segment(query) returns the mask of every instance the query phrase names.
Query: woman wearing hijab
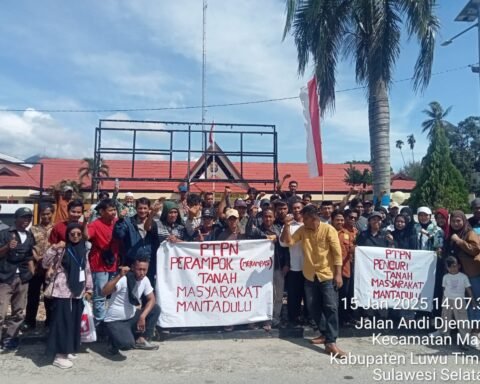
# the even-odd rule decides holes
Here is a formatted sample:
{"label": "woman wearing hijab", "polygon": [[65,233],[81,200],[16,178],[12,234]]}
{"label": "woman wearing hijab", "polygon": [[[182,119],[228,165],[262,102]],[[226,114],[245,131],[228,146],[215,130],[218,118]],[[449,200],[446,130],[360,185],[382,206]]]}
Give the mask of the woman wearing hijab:
{"label": "woman wearing hijab", "polygon": [[387,240],[392,244],[394,248],[413,250],[417,249],[417,239],[416,235],[411,233],[407,232],[406,228],[407,224],[407,218],[402,214],[400,214],[395,217],[394,222],[394,229],[391,233],[386,236]]}
{"label": "woman wearing hijab", "polygon": [[442,208],[438,208],[435,214],[435,220],[438,226],[443,230],[444,240],[445,240],[449,238],[450,231],[449,222],[449,213],[448,209]]}
{"label": "woman wearing hijab", "polygon": [[81,223],[68,223],[66,233],[66,242],[64,248],[48,248],[42,263],[44,268],[53,268],[53,275],[50,280],[53,287],[51,292],[52,300],[52,317],[47,345],[47,354],[54,357],[53,366],[64,369],[74,366],[71,360],[75,358],[80,346],[80,339],[81,319],[84,307],[83,297],[91,297],[93,286],[86,246],[83,237],[83,229]]}
{"label": "woman wearing hijab", "polygon": [[412,209],[409,207],[404,207],[400,210],[399,214],[401,214],[405,217],[406,223],[405,229],[406,233],[413,234],[411,233],[417,234],[417,232],[415,228],[415,224],[414,215]]}
{"label": "woman wearing hijab", "polygon": [[[465,215],[462,211],[453,211],[450,218],[450,235],[446,243],[446,256],[455,256],[461,263],[463,271],[469,278],[473,295],[473,306],[478,308],[480,295],[480,261],[475,260],[480,253],[480,241],[478,236],[472,229]],[[468,310],[470,320],[480,320],[480,311],[474,309],[470,307]],[[471,332],[477,334],[480,330],[476,329]]]}
{"label": "woman wearing hijab", "polygon": [[441,255],[444,241],[444,237],[443,230],[435,223],[431,219],[432,213],[429,207],[424,206],[418,208],[417,213],[418,219],[418,223],[415,224],[415,228],[418,235],[418,250],[434,250],[439,255]]}

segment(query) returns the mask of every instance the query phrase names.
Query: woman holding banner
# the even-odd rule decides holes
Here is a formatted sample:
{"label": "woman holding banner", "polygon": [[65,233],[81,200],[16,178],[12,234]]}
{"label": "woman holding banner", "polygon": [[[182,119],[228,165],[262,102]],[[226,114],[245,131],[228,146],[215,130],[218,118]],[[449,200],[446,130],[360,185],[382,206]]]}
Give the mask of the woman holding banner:
{"label": "woman holding banner", "polygon": [[[463,271],[469,278],[473,295],[472,299],[474,305],[468,308],[469,320],[480,320],[480,311],[477,309],[480,302],[480,240],[478,235],[474,232],[465,215],[462,211],[453,211],[450,218],[450,235],[446,242],[446,256],[455,256],[461,263]],[[472,334],[478,335],[480,329],[473,329]]]}

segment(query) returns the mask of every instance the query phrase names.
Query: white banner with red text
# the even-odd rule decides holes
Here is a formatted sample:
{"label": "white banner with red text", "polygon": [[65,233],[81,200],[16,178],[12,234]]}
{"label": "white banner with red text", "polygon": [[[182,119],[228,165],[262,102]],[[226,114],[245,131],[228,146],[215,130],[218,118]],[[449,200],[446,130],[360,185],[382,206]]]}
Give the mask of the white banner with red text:
{"label": "white banner with red text", "polygon": [[437,257],[434,251],[408,250],[390,248],[368,247],[358,246],[355,251],[354,292],[354,299],[357,305],[364,308],[383,309],[390,308],[408,310],[431,311],[433,307],[433,298],[435,282],[436,261]]}
{"label": "white banner with red text", "polygon": [[224,326],[259,322],[271,319],[273,306],[273,288],[272,284],[274,261],[274,244],[268,240],[241,240],[243,241],[185,242],[177,243],[165,242],[160,246],[157,255],[157,272],[156,295],[161,311],[158,323],[161,327],[170,328],[177,327]]}

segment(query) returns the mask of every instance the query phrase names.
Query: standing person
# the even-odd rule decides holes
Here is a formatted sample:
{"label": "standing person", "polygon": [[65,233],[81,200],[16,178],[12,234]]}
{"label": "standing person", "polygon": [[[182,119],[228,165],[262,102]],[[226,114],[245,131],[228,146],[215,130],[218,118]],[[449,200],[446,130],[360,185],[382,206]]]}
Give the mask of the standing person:
{"label": "standing person", "polygon": [[234,203],[234,209],[238,210],[239,216],[239,225],[241,235],[246,233],[246,228],[249,218],[247,211],[247,206],[246,202],[242,199],[236,199]]}
{"label": "standing person", "polygon": [[226,222],[226,227],[220,232],[216,236],[214,240],[220,241],[224,241],[245,239],[245,235],[240,234],[239,219],[239,215],[237,210],[231,208],[226,210],[225,214]]}
{"label": "standing person", "polygon": [[[264,329],[269,332],[272,327],[276,327],[280,326],[281,320],[281,313],[283,305],[283,297],[285,278],[290,268],[290,256],[288,250],[280,245],[280,236],[282,229],[282,225],[275,221],[275,212],[271,209],[266,209],[262,211],[262,223],[260,227],[252,228],[247,234],[248,239],[269,239],[275,243],[274,254],[273,289],[273,308],[272,321],[264,323]],[[283,209],[283,205],[278,205],[278,209]]]}
{"label": "standing person", "polygon": [[364,200],[363,204],[364,210],[363,216],[367,218],[367,220],[369,216],[374,210],[374,206],[372,201],[368,200]]}
{"label": "standing person", "polygon": [[353,260],[355,248],[355,237],[353,237],[350,231],[344,228],[345,220],[345,213],[336,211],[332,213],[331,218],[332,225],[337,232],[340,244],[342,255],[342,278],[343,282],[342,287],[338,290],[339,302],[339,308],[338,312],[340,325],[344,325],[349,324],[352,320],[349,308],[349,297],[351,277],[351,265]]}
{"label": "standing person", "polygon": [[358,216],[358,218],[356,222],[356,227],[359,232],[363,232],[363,231],[367,230],[368,224],[368,219],[363,216],[364,209],[362,201],[358,198],[353,198],[349,204],[349,209],[350,209],[356,212]]}
{"label": "standing person", "polygon": [[[36,320],[40,299],[40,295],[42,288],[46,288],[45,284],[46,272],[42,265],[42,261],[46,252],[50,246],[49,239],[50,233],[53,227],[53,218],[54,208],[52,204],[47,203],[40,206],[40,223],[31,227],[31,232],[35,240],[35,244],[33,251],[34,274],[29,283],[28,291],[28,295],[25,320],[22,326],[23,330],[36,329]],[[51,315],[51,299],[44,297],[44,303],[46,314],[45,326],[48,327]]]}
{"label": "standing person", "polygon": [[[200,226],[202,222],[201,214],[202,210],[202,200],[198,194],[190,193],[186,201],[187,205],[186,215],[183,216],[185,229],[189,237],[192,237],[197,230]],[[180,207],[180,212],[185,208]],[[213,212],[210,208],[209,210]]]}
{"label": "standing person", "polygon": [[390,233],[386,233],[386,238],[389,242],[389,246],[401,249],[414,250],[418,249],[418,240],[416,235],[406,230],[406,220],[405,216],[400,214],[395,217],[394,222],[394,230]]}
{"label": "standing person", "polygon": [[389,205],[388,215],[386,219],[387,226],[391,226],[391,230],[393,230],[393,226],[395,217],[399,214],[399,208],[400,210],[399,204],[395,202],[391,202]]}
{"label": "standing person", "polygon": [[[171,201],[164,201],[162,212],[160,218],[157,223],[158,233],[158,239],[160,244],[166,240],[173,242],[183,241],[187,239],[188,235],[182,222],[177,204]],[[154,206],[151,212],[157,214],[156,210],[157,206]]]}
{"label": "standing person", "polygon": [[[445,256],[455,256],[460,262],[463,270],[470,280],[472,291],[472,298],[474,303],[478,303],[480,299],[480,263],[477,258],[480,253],[480,238],[472,229],[464,213],[458,210],[452,212],[450,219],[450,236],[446,243],[446,247]],[[474,308],[468,308],[469,320],[480,320],[480,312],[477,304]],[[471,332],[478,336],[480,329],[473,329]]]}
{"label": "standing person", "polygon": [[102,191],[98,192],[98,202],[90,207],[89,214],[86,216],[89,216],[88,221],[88,223],[91,223],[99,218],[100,216],[99,210],[97,209],[98,205],[101,201],[106,200],[110,198],[109,193],[106,191]]}
{"label": "standing person", "polygon": [[434,337],[446,335],[453,328],[451,323],[455,320],[458,331],[464,340],[468,342],[468,334],[470,330],[468,319],[467,308],[465,297],[472,297],[472,293],[470,281],[466,275],[460,271],[460,265],[455,257],[449,255],[445,260],[448,273],[443,276],[442,284],[443,290],[443,304],[445,299],[445,305],[442,305],[442,313],[441,315],[446,326],[429,335]]}
{"label": "standing person", "polygon": [[469,219],[469,221],[470,225],[475,232],[476,234],[480,236],[480,198],[475,198],[471,203],[471,208],[473,216]]}
{"label": "standing person", "polygon": [[436,251],[437,255],[441,255],[443,246],[444,238],[444,234],[442,229],[436,224],[432,222],[431,217],[432,213],[429,207],[419,207],[417,211],[418,223],[415,224],[415,228],[418,235],[418,249],[423,250],[432,250]]}
{"label": "standing person", "polygon": [[95,325],[98,326],[104,319],[106,310],[105,306],[106,300],[102,294],[102,290],[106,283],[113,277],[119,266],[119,250],[118,243],[113,238],[113,232],[117,220],[116,215],[116,203],[110,199],[100,201],[96,208],[100,215],[98,219],[88,225],[87,229],[88,235],[87,240],[91,242],[92,246],[88,256],[88,259],[93,281],[93,313],[95,320]]}
{"label": "standing person", "polygon": [[179,194],[179,198],[177,201],[177,203],[179,207],[180,213],[182,220],[186,220],[188,216],[189,210],[189,206],[192,205],[188,203],[188,187],[185,185],[180,185],[178,188]]}
{"label": "standing person", "polygon": [[320,206],[320,220],[324,223],[331,224],[331,216],[333,212],[333,205],[332,201],[322,201],[321,205]]}
{"label": "standing person", "polygon": [[[335,289],[339,289],[343,286],[342,271],[342,256],[340,244],[336,230],[331,226],[321,222],[316,207],[308,205],[302,209],[304,225],[291,236],[289,227],[292,220],[291,215],[287,216],[281,235],[282,242],[291,246],[301,241],[304,254],[304,264],[303,271],[305,279],[305,289],[307,298],[311,304],[312,317],[321,331],[325,333],[314,339],[315,344],[325,343],[325,352],[333,356],[342,357],[346,355],[336,344],[339,329],[338,320],[338,299]],[[322,320],[326,322],[322,327]]]}
{"label": "standing person", "polygon": [[[289,248],[290,256],[290,269],[287,275],[287,309],[289,322],[295,325],[301,325],[304,321],[308,319],[308,311],[304,288],[305,280],[303,273],[303,265],[304,259],[303,250],[301,244],[296,244]],[[303,218],[301,212],[303,208],[302,202],[297,201],[291,207],[293,218],[290,224],[290,233],[293,235],[303,224]],[[304,304],[303,319],[302,318],[302,299]],[[280,242],[280,246],[287,247],[287,244]]]}
{"label": "standing person", "polygon": [[61,222],[67,221],[69,217],[69,209],[68,207],[70,202],[73,201],[73,188],[69,185],[65,185],[62,190],[62,192],[55,191],[55,205],[56,203],[55,213],[53,221],[54,224]]}
{"label": "standing person", "polygon": [[[52,229],[50,233],[49,240],[50,244],[55,245],[66,241],[66,228],[69,223],[78,223],[82,216],[84,210],[84,206],[82,200],[73,200],[68,203],[67,209],[68,214],[67,220],[54,223],[54,227]],[[83,222],[82,226],[86,224]]]}
{"label": "standing person", "polygon": [[[10,228],[9,227],[8,225],[4,223],[0,220],[0,231]],[[0,203],[0,212],[2,207]]]}
{"label": "standing person", "polygon": [[[18,340],[17,336],[22,322],[23,324],[26,305],[28,288],[28,281],[32,278],[33,272],[33,249],[35,242],[33,235],[27,229],[31,222],[33,217],[32,211],[28,208],[20,208],[15,211],[15,221],[13,226],[0,232],[0,331],[5,325],[6,331],[3,337],[0,335],[1,346],[5,352],[17,350],[18,344]],[[6,317],[9,306],[11,307],[11,316],[7,319]]]}
{"label": "standing person", "polygon": [[154,278],[156,272],[155,268],[156,264],[156,256],[159,244],[157,224],[152,218],[162,209],[162,205],[159,201],[155,203],[155,207],[150,214],[150,200],[144,196],[136,200],[136,214],[132,217],[126,216],[127,210],[120,212],[118,221],[115,224],[112,236],[120,241],[125,251],[125,255],[120,262],[120,265],[130,266],[139,258],[147,258],[151,261],[148,275],[150,279]]}
{"label": "standing person", "polygon": [[302,199],[304,206],[310,204],[312,201],[312,195],[309,193],[305,193],[302,195]]}
{"label": "standing person", "polygon": [[444,241],[449,238],[450,225],[449,222],[449,213],[448,209],[442,208],[438,208],[436,211],[435,216],[435,220],[437,225],[442,229],[444,237]]}
{"label": "standing person", "polygon": [[358,247],[359,246],[383,247],[385,248],[389,247],[389,243],[384,232],[381,231],[382,215],[378,212],[375,211],[369,216],[367,229],[359,234],[356,241]]}
{"label": "standing person", "polygon": [[139,258],[134,263],[131,270],[126,266],[121,267],[118,275],[112,280],[107,283],[103,289],[103,295],[110,296],[105,322],[110,338],[111,345],[109,349],[110,354],[115,355],[119,353],[119,349],[125,350],[130,349],[157,350],[158,346],[151,343],[156,323],[160,314],[160,309],[156,302],[152,285],[146,275],[149,268],[149,262],[147,258]]}
{"label": "standing person", "polygon": [[198,229],[196,233],[194,233],[195,241],[214,241],[219,228],[215,223],[215,219],[213,211],[207,208],[202,210],[202,224]]}
{"label": "standing person", "polygon": [[52,294],[52,319],[47,344],[47,355],[53,357],[53,365],[62,369],[72,368],[73,364],[71,360],[75,358],[80,346],[81,319],[84,307],[83,298],[90,298],[93,286],[85,241],[83,237],[83,227],[78,223],[69,223],[67,227],[65,248],[49,248],[42,262],[44,268],[53,267],[54,273],[52,280],[53,287]]}

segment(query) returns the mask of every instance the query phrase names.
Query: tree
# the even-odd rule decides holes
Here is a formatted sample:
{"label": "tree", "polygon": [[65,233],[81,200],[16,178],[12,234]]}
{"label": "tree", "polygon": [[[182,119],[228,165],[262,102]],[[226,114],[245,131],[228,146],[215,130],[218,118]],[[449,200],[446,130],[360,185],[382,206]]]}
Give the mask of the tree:
{"label": "tree", "polygon": [[450,112],[452,108],[451,106],[444,110],[442,106],[438,102],[434,101],[429,104],[430,109],[423,110],[423,114],[424,112],[430,118],[422,123],[422,132],[427,132],[428,138],[431,138],[432,130],[437,127],[443,127],[444,131],[448,131],[453,125],[449,122],[444,119]]}
{"label": "tree", "polygon": [[401,140],[397,140],[396,143],[396,149],[397,147],[400,151],[402,158],[404,166],[406,165],[402,150],[402,148],[404,144],[405,143]]}
{"label": "tree", "polygon": [[439,28],[439,22],[434,13],[436,0],[413,1],[409,0],[286,0],[286,20],[284,32],[284,38],[289,32],[293,33],[298,55],[298,72],[303,76],[312,56],[320,97],[320,110],[323,116],[326,110],[334,110],[337,63],[341,55],[352,58],[355,63],[355,71],[357,82],[365,85],[367,90],[369,121],[370,147],[373,176],[374,195],[380,197],[383,190],[390,193],[390,124],[388,91],[392,84],[394,67],[400,52],[400,34],[402,21],[410,38],[415,36],[420,44],[420,52],[414,68],[413,84],[414,90],[423,89],[428,85],[431,75],[436,32]]}
{"label": "tree", "polygon": [[[78,169],[78,174],[80,183],[82,183],[85,178],[89,178],[91,179],[95,172],[94,158],[83,158],[84,165]],[[97,166],[97,172],[98,176],[103,177],[109,177],[109,167],[101,157],[99,163]],[[92,204],[94,199],[94,194],[97,189],[97,182],[95,179],[92,185],[91,198]]]}
{"label": "tree", "polygon": [[447,135],[449,142],[452,161],[464,177],[468,188],[469,192],[480,193],[480,187],[476,173],[480,172],[480,117],[471,116],[456,125],[451,125],[447,130]]}
{"label": "tree", "polygon": [[344,178],[344,182],[354,187],[357,186],[362,185],[365,190],[367,185],[372,185],[372,175],[369,169],[365,168],[363,172],[358,170],[351,162],[349,168],[344,169],[346,173]]}
{"label": "tree", "polygon": [[418,182],[420,178],[422,170],[422,166],[420,162],[410,162],[404,166],[399,172],[414,180]]}
{"label": "tree", "polygon": [[411,150],[412,159],[412,163],[415,163],[414,151],[413,151],[415,146],[416,140],[413,133],[407,136],[407,143],[408,143]]}
{"label": "tree", "polygon": [[445,128],[439,119],[428,129],[428,133],[430,140],[430,144],[426,155],[422,160],[422,173],[410,197],[410,203],[413,208],[417,208],[424,205],[435,209],[441,207],[451,209],[466,209],[468,206],[468,193],[462,175],[452,162],[447,138]]}

